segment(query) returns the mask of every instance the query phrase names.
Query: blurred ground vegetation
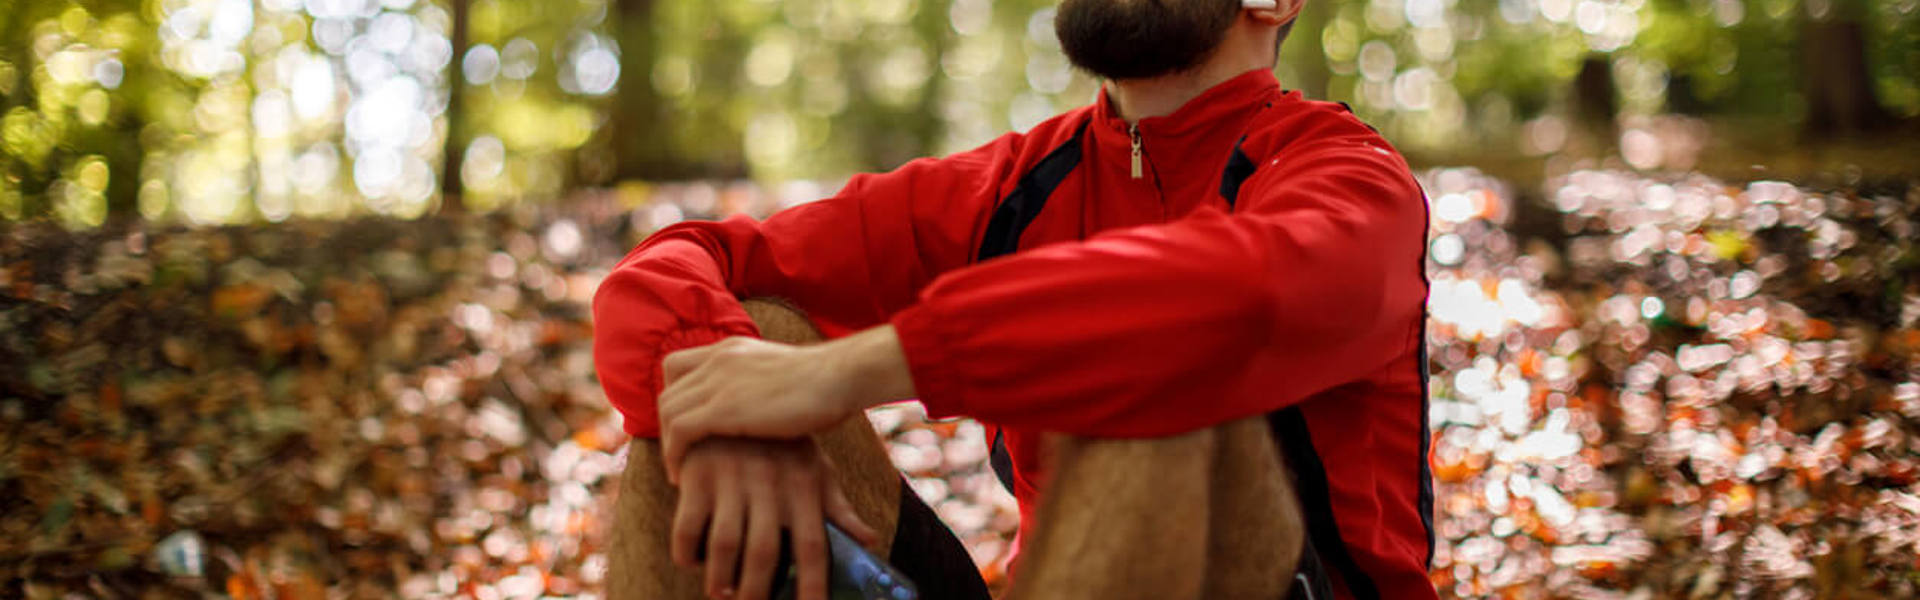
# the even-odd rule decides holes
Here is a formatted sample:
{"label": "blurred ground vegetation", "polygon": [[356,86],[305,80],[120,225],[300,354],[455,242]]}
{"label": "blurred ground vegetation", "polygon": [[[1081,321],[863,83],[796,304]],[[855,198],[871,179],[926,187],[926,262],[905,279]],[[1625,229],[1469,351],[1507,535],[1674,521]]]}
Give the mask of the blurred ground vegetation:
{"label": "blurred ground vegetation", "polygon": [[[610,501],[621,467],[624,433],[593,376],[588,302],[612,263],[647,233],[680,219],[766,213],[817,196],[817,187],[701,183],[657,185],[637,208],[607,190],[565,203],[521,203],[490,212],[199,227],[128,221],[75,231],[48,222],[15,226],[0,241],[0,483],[0,594],[11,597],[474,598],[585,597],[603,582]],[[1437,542],[1432,579],[1448,598],[1906,598],[1920,593],[1920,186],[1875,184],[1820,191],[1771,180],[1738,185],[1696,174],[1649,176],[1623,170],[1581,170],[1553,179],[1537,202],[1473,168],[1422,171],[1432,202],[1429,325]],[[1002,583],[1019,511],[988,468],[984,428],[967,420],[929,422],[911,402],[869,413],[911,486],[961,537],[989,582]]]}

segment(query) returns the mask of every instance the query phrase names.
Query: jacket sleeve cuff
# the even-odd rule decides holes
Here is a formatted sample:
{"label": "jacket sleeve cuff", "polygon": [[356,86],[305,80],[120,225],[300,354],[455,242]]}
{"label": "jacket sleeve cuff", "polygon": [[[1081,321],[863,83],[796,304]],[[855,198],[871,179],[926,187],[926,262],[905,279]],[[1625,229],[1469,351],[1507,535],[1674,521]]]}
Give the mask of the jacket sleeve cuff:
{"label": "jacket sleeve cuff", "polygon": [[966,415],[963,379],[956,371],[951,349],[950,338],[944,327],[945,319],[939,317],[934,307],[923,303],[899,312],[890,321],[899,340],[920,401],[931,418],[942,419]]}
{"label": "jacket sleeve cuff", "polygon": [[655,346],[658,352],[650,362],[647,381],[644,388],[655,401],[651,403],[652,410],[626,413],[623,428],[630,436],[642,438],[657,438],[661,435],[657,400],[664,387],[664,375],[661,363],[668,354],[679,350],[712,344],[731,336],[742,335],[749,336],[758,335],[751,327],[743,331],[723,326],[699,325],[682,327],[666,333]]}

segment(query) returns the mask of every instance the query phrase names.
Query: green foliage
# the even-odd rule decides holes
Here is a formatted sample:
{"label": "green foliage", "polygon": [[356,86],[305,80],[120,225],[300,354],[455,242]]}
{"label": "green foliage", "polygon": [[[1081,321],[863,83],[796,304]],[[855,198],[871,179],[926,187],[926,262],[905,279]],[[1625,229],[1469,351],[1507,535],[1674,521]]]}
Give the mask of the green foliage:
{"label": "green foliage", "polygon": [[1062,95],[1084,100],[1090,81],[1069,93],[1074,78],[1052,42],[1048,3],[1025,0],[1015,2],[872,0],[857,2],[800,0],[778,3],[661,2],[651,14],[656,57],[648,81],[627,81],[663,98],[671,118],[636,130],[627,142],[662,146],[683,160],[708,165],[707,172],[777,179],[889,167],[928,153],[963,149],[1015,124],[989,116],[1008,114],[1014,104],[1040,105],[1045,114],[1068,105]]}
{"label": "green foliage", "polygon": [[1869,64],[1874,66],[1876,90],[1884,104],[1897,114],[1909,119],[1920,117],[1920,2],[1884,0],[1872,3],[1870,12],[1864,21],[1872,27],[1871,34],[1878,42],[1869,45]]}
{"label": "green foliage", "polygon": [[471,2],[470,49],[453,60],[451,79],[466,102],[461,129],[473,133],[454,142],[467,145],[462,175],[469,204],[485,209],[519,197],[552,197],[572,182],[568,168],[574,152],[585,144],[608,119],[602,98],[611,94],[618,77],[619,43],[603,31],[612,7],[606,0],[565,0],[554,2],[479,0]]}
{"label": "green foliage", "polygon": [[[963,150],[1088,100],[1098,84],[1068,67],[1053,38],[1051,0],[816,0],[715,2],[682,0],[56,0],[0,2],[0,219],[50,218],[72,227],[97,226],[111,214],[212,223],[375,213],[409,217],[436,210],[443,181],[479,210],[614,181],[746,177],[769,182],[889,168],[913,157]],[[1861,24],[1869,90],[1893,118],[1920,117],[1920,4],[1912,0],[1366,0],[1310,3],[1282,52],[1282,84],[1315,97],[1345,102],[1410,152],[1555,153],[1520,131],[1565,118],[1577,103],[1571,84],[1585,63],[1607,65],[1617,97],[1606,103],[1628,116],[1675,112],[1767,122],[1788,133],[1808,115],[1808,69],[1826,65],[1802,43],[1810,23],[1837,20]]]}
{"label": "green foliage", "polygon": [[82,4],[67,2],[15,2],[0,3],[0,33],[7,41],[0,49],[0,144],[0,217],[12,219],[48,214],[71,226],[98,226],[111,206],[130,206],[137,185],[138,147],[125,142],[138,134],[137,99],[164,84],[140,67],[151,52],[151,24],[139,17],[137,3],[121,1]]}

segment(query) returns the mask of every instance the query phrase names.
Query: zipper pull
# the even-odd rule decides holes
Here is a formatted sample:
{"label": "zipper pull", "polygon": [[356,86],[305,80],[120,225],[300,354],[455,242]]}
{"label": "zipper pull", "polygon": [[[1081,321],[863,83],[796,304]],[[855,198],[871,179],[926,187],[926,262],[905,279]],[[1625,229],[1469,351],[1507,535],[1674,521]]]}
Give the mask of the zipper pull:
{"label": "zipper pull", "polygon": [[1129,133],[1131,140],[1131,176],[1135,179],[1139,179],[1143,177],[1143,158],[1142,139],[1137,124],[1129,124]]}

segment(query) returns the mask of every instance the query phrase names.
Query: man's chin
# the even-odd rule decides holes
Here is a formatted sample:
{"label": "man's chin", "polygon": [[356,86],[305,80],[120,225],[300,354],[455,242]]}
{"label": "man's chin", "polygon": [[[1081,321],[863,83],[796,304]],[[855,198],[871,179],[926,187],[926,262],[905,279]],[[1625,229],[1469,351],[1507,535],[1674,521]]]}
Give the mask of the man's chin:
{"label": "man's chin", "polygon": [[1162,56],[1155,59],[1140,59],[1132,57],[1120,59],[1082,60],[1074,58],[1069,52],[1069,63],[1079,70],[1102,80],[1121,82],[1154,79],[1191,71],[1198,67],[1201,61],[1197,59],[1176,64],[1167,63]]}
{"label": "man's chin", "polygon": [[1055,32],[1069,61],[1081,70],[1107,80],[1122,81],[1157,78],[1190,70],[1202,62],[1220,43],[1239,12],[1237,0],[1161,0],[1153,2],[1116,2],[1112,0],[1064,0],[1056,13]]}
{"label": "man's chin", "polygon": [[1079,70],[1100,80],[1118,83],[1125,83],[1151,80],[1193,72],[1200,67],[1200,62],[1189,65],[1160,69],[1149,72],[1136,69],[1117,72],[1104,72],[1083,66],[1075,65]]}

